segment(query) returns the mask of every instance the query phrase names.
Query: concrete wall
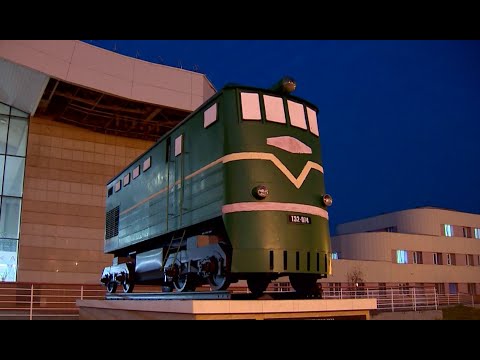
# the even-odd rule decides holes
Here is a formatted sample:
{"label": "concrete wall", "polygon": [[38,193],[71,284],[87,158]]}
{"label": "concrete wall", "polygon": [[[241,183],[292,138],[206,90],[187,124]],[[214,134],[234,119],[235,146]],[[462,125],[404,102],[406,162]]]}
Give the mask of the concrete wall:
{"label": "concrete wall", "polygon": [[131,161],[152,145],[152,142],[100,134],[40,117],[32,117],[30,124],[27,152],[19,247],[18,282],[94,283],[98,283],[103,267],[111,264],[111,256],[103,255],[105,211],[105,186],[107,181]]}
{"label": "concrete wall", "polygon": [[[195,109],[215,93],[215,89],[204,74],[159,64],[155,64],[129,57],[76,40],[0,40],[0,57],[12,62],[40,72],[54,78],[128,99],[140,101],[190,111]],[[24,112],[29,109],[21,108]]]}

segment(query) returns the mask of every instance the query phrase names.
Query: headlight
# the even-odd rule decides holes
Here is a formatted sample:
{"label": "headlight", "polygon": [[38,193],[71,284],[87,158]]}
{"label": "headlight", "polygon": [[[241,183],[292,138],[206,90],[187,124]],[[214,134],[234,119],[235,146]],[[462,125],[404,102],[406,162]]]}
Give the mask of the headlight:
{"label": "headlight", "polygon": [[324,194],[322,198],[324,205],[328,207],[332,205],[333,199],[329,194]]}
{"label": "headlight", "polygon": [[252,193],[255,198],[259,199],[263,199],[267,197],[269,193],[269,191],[267,187],[263,185],[259,185],[254,188],[253,187]]}

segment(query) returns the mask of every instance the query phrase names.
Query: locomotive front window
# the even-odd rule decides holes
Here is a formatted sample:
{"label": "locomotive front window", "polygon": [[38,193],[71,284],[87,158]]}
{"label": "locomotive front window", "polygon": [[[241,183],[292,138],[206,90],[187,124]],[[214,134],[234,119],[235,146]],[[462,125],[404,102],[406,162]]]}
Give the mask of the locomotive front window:
{"label": "locomotive front window", "polygon": [[314,110],[307,107],[307,113],[309,125],[310,130],[314,135],[319,136],[317,120],[317,116],[315,111]]}
{"label": "locomotive front window", "polygon": [[255,93],[245,93],[241,92],[241,98],[242,118],[245,120],[261,120],[260,104],[259,99],[259,94]]}
{"label": "locomotive front window", "polygon": [[217,104],[215,103],[204,112],[204,128],[206,128],[209,126],[213,123],[217,121]]}
{"label": "locomotive front window", "polygon": [[119,180],[115,185],[115,192],[118,192],[121,188],[121,180]]}
{"label": "locomotive front window", "polygon": [[302,104],[294,102],[290,100],[287,101],[288,107],[291,125],[302,129],[307,129],[307,126],[305,116],[304,107]]}
{"label": "locomotive front window", "polygon": [[264,101],[266,116],[266,120],[268,121],[280,123],[286,123],[286,119],[283,101],[283,99],[279,97],[264,95],[263,97]]}

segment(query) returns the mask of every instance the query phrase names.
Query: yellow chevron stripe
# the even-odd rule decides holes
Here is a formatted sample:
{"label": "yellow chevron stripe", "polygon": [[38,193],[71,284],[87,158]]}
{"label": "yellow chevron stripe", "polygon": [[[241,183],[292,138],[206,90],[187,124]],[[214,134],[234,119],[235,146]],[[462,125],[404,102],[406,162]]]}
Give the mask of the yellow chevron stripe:
{"label": "yellow chevron stripe", "polygon": [[245,160],[268,160],[272,161],[279,170],[295,185],[297,189],[300,188],[308,175],[311,169],[314,169],[324,173],[323,167],[317,163],[308,160],[300,174],[297,179],[290,171],[275,155],[271,153],[251,152],[245,152],[243,153],[235,153],[224,156],[222,162],[225,163],[232,161]]}
{"label": "yellow chevron stripe", "polygon": [[[242,153],[235,153],[224,156],[208,164],[183,178],[187,180],[195,176],[220,163],[225,163],[233,161],[246,160],[267,160],[272,161],[279,170],[295,185],[297,189],[300,188],[308,175],[311,169],[315,169],[323,173],[323,167],[317,163],[308,160],[298,178],[295,177],[290,171],[274,154],[257,152],[244,152]],[[123,215],[141,205],[147,201],[152,199],[164,192],[181,183],[181,179],[177,181],[168,187],[164,187],[157,192],[140,201],[131,207],[121,212],[120,215]]]}

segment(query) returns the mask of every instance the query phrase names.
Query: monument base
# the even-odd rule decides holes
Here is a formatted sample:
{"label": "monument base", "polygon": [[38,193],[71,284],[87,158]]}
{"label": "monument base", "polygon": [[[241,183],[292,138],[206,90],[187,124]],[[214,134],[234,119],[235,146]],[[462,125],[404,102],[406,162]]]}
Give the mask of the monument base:
{"label": "monument base", "polygon": [[77,300],[80,320],[250,320],[299,319],[337,320],[349,319],[370,320],[370,311],[378,309],[376,299],[308,299],[306,300]]}

